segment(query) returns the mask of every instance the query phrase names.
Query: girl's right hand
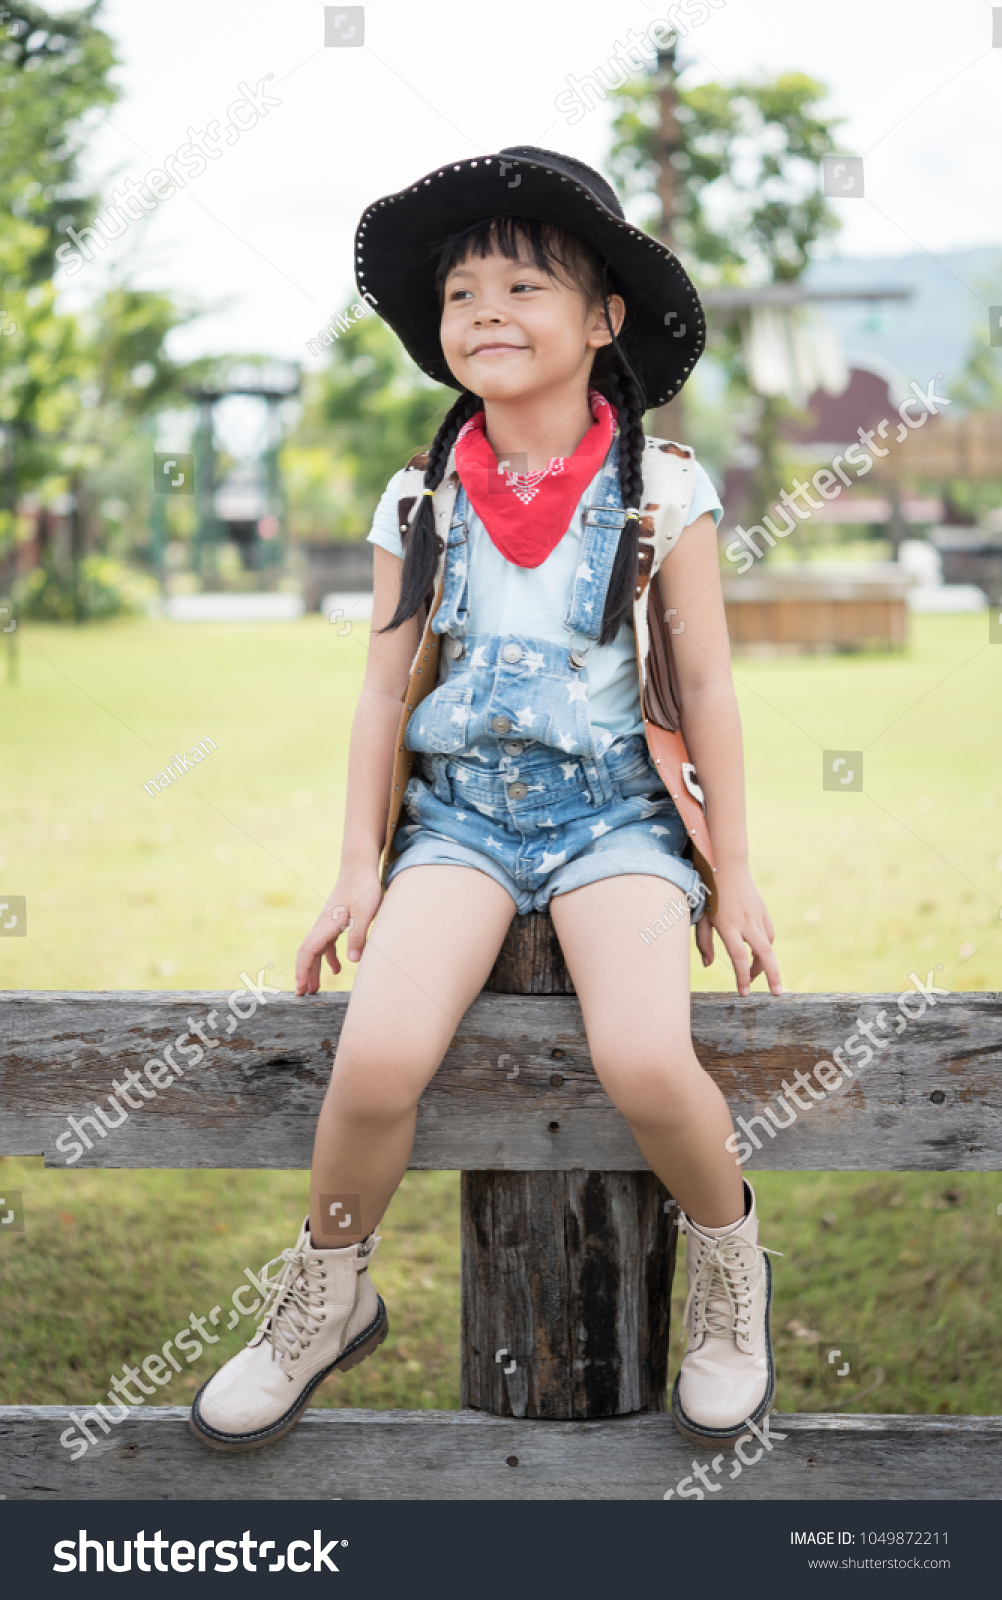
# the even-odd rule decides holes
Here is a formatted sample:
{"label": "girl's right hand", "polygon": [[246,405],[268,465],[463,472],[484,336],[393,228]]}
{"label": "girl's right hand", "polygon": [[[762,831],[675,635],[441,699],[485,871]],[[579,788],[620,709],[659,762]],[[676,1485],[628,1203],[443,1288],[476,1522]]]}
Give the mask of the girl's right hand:
{"label": "girl's right hand", "polygon": [[371,874],[342,874],[312,928],[297,951],[295,985],[296,995],[319,991],[323,955],[336,976],[341,970],[335,943],[344,930],[348,931],[347,954],[349,960],[357,963],[361,958],[369,927],[381,902],[382,894],[378,871],[374,869]]}

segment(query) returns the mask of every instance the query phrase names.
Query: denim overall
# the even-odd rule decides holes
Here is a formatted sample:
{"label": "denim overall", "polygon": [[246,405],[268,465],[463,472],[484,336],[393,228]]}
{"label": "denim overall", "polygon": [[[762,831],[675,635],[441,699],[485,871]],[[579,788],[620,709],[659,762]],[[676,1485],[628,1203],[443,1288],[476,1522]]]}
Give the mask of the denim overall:
{"label": "denim overall", "polygon": [[583,512],[582,547],[565,613],[566,644],[519,634],[465,636],[468,607],[468,500],[460,484],[447,545],[442,598],[431,628],[443,638],[440,660],[447,665],[448,677],[415,708],[406,725],[405,744],[418,757],[402,801],[410,822],[400,824],[395,837],[396,854],[385,883],[410,865],[447,863],[473,866],[495,878],[511,894],[519,913],[545,909],[551,896],[609,876],[641,874],[659,877],[688,895],[693,921],[702,913],[705,891],[686,851],[687,832],[656,771],[643,734],[619,738],[590,722],[586,655],[599,634],[620,531],[625,521],[618,477],[618,436],[613,440],[593,503]]}

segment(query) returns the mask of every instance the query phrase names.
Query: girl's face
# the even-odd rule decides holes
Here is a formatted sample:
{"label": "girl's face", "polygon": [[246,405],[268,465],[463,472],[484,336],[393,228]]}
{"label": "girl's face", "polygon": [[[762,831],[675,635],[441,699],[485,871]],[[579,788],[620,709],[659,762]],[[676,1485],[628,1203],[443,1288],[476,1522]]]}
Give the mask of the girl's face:
{"label": "girl's face", "polygon": [[[579,383],[585,388],[596,349],[611,342],[601,305],[588,308],[580,289],[555,279],[524,259],[513,261],[497,251],[483,258],[471,254],[446,277],[440,335],[445,358],[457,381],[486,401],[510,400]],[[625,313],[624,301],[616,294],[609,296],[610,319],[617,335]]]}

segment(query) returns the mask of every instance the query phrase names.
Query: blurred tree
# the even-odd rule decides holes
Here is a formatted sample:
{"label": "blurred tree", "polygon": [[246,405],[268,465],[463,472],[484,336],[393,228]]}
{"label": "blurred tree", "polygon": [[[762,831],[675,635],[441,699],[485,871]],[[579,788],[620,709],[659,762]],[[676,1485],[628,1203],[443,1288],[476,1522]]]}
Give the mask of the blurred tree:
{"label": "blurred tree", "polygon": [[80,352],[74,320],[56,314],[50,279],[61,234],[69,226],[83,227],[92,218],[95,202],[79,182],[76,165],[87,132],[86,113],[113,101],[118,92],[107,80],[115,59],[110,39],[94,25],[97,3],[57,16],[39,6],[11,0],[0,18],[0,303],[0,423],[3,469],[0,484],[0,573],[6,565],[8,588],[14,535],[14,509],[20,492],[53,469],[52,451],[39,436],[60,434],[77,404],[73,393],[80,378]]}
{"label": "blurred tree", "polygon": [[[179,366],[167,357],[164,346],[170,332],[196,314],[157,292],[114,287],[76,318],[56,313],[52,283],[34,286],[24,296],[0,366],[0,415],[12,457],[11,441],[16,440],[16,474],[10,470],[8,493],[37,488],[45,501],[60,493],[72,496],[70,548],[50,548],[46,555],[47,577],[56,615],[71,615],[79,610],[81,564],[93,549],[104,545],[106,528],[114,526],[120,549],[142,546],[147,536],[153,440],[147,419],[166,404],[186,404],[182,386],[201,373],[203,362]],[[8,554],[13,554],[14,518],[12,497],[0,526],[0,552],[5,529]],[[100,508],[109,496],[117,500],[116,515],[108,519]]]}
{"label": "blurred tree", "polygon": [[[828,94],[827,86],[800,73],[784,73],[771,82],[676,86],[681,140],[671,160],[680,176],[680,190],[671,224],[673,246],[700,287],[723,283],[796,281],[807,267],[812,246],[841,226],[817,187],[817,170],[824,155],[835,151],[833,129],[844,119],[822,118],[815,108]],[[614,121],[609,167],[627,198],[655,193],[658,173],[659,75],[654,72],[612,91],[622,108]],[[662,220],[655,212],[642,226],[655,233]]]}
{"label": "blurred tree", "polygon": [[[824,156],[835,151],[834,130],[843,119],[824,117],[817,108],[829,93],[825,85],[801,73],[783,73],[772,81],[675,85],[679,138],[671,157],[678,181],[670,241],[698,288],[796,282],[808,265],[815,246],[842,226],[820,191],[817,172]],[[621,107],[615,119],[609,166],[624,197],[655,196],[659,171],[660,93],[665,64],[611,92]],[[740,317],[714,316],[706,353],[722,366],[732,400],[747,410],[751,401],[758,413],[751,439],[758,456],[751,491],[753,505],[763,510],[774,495],[781,470],[778,431],[781,419],[793,413],[784,399],[754,395],[747,375]],[[659,233],[663,219],[657,209],[641,224],[648,232]]]}
{"label": "blurred tree", "polygon": [[168,356],[164,345],[171,332],[201,314],[194,306],[182,307],[166,293],[116,286],[107,292],[84,321],[91,370],[89,379],[97,386],[96,404],[100,409],[114,405],[125,420],[177,401],[184,386],[195,381],[211,364],[209,357],[194,363],[175,364]]}
{"label": "blurred tree", "polygon": [[[948,384],[947,389],[955,408],[948,415],[952,426],[961,425],[963,418],[976,413],[1002,415],[1002,352],[991,344],[983,313],[972,326],[964,365]],[[948,510],[947,520],[977,520],[987,511],[995,511],[1002,502],[1002,457],[994,455],[993,477],[985,478],[980,471],[968,470],[963,477],[956,477],[945,486],[945,494]],[[987,277],[971,285],[988,306],[997,305],[1002,299],[999,281]],[[940,480],[925,480],[934,494],[944,489]]]}
{"label": "blurred tree", "polygon": [[200,380],[211,363],[208,357],[191,363],[175,363],[166,353],[166,343],[173,330],[193,320],[199,313],[195,307],[179,304],[162,292],[114,286],[80,316],[77,323],[78,370],[72,416],[65,421],[57,451],[64,471],[78,473],[85,504],[81,507],[83,548],[104,544],[109,522],[100,509],[106,497],[124,500],[125,514],[113,519],[117,545],[123,549],[141,547],[147,543],[151,494],[151,473],[156,414],[166,407],[187,407],[186,387]]}
{"label": "blurred tree", "polygon": [[119,91],[107,81],[116,60],[110,38],[93,22],[101,0],[74,11],[56,15],[37,5],[10,0],[3,9],[3,42],[0,48],[0,252],[6,292],[46,281],[52,274],[56,249],[68,225],[80,229],[92,220],[96,200],[80,184],[76,165],[88,131],[87,112],[116,100]]}
{"label": "blurred tree", "polygon": [[456,391],[430,381],[406,354],[393,332],[374,314],[353,323],[331,346],[329,366],[306,379],[303,417],[283,452],[283,467],[290,489],[290,513],[297,536],[361,537],[367,533],[376,504],[393,474],[405,465],[412,453],[428,446],[443,416],[456,398]]}
{"label": "blurred tree", "polygon": [[[959,374],[952,379],[948,387],[951,398],[963,411],[1002,410],[1002,358],[991,344],[983,313],[972,327],[965,363]],[[986,277],[972,286],[988,306],[1002,298],[999,282]]]}

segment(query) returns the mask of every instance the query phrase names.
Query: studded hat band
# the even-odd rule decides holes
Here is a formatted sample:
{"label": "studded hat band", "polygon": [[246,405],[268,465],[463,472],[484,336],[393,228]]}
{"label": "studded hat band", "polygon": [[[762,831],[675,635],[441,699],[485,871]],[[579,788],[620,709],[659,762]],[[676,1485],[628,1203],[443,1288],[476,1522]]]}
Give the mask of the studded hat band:
{"label": "studded hat band", "polygon": [[359,291],[397,334],[420,369],[433,379],[458,390],[463,387],[446,364],[439,336],[441,314],[434,279],[443,244],[451,234],[478,220],[507,215],[533,218],[556,225],[588,243],[611,272],[628,308],[618,340],[652,407],[663,405],[680,391],[704,348],[706,324],[696,290],[677,257],[663,242],[628,223],[614,189],[598,172],[574,158],[533,146],[514,146],[435,169],[403,190],[372,202],[362,215],[355,236],[355,270]]}

